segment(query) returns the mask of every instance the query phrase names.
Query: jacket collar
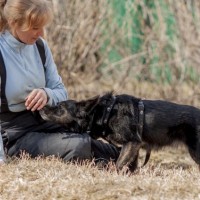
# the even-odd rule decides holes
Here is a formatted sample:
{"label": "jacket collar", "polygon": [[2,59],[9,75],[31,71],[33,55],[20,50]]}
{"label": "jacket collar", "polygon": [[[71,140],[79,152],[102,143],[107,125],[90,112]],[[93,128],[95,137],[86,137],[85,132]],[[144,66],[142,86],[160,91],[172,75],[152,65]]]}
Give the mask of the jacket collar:
{"label": "jacket collar", "polygon": [[2,32],[2,37],[10,48],[15,51],[18,52],[22,49],[26,47],[27,45],[28,44],[23,43],[18,40],[7,30],[3,33]]}

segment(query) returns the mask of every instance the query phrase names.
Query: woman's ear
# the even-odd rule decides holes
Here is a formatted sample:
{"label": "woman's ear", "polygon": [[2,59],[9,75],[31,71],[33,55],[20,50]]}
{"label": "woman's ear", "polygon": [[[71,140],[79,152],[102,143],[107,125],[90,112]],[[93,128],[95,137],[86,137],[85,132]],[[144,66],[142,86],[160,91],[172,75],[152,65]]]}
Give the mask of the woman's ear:
{"label": "woman's ear", "polygon": [[12,20],[8,20],[8,25],[9,29],[13,36],[15,36],[15,32],[17,31],[15,31],[17,27],[17,25],[16,21]]}
{"label": "woman's ear", "polygon": [[11,28],[16,27],[16,23],[15,20],[8,20],[8,24],[9,28]]}

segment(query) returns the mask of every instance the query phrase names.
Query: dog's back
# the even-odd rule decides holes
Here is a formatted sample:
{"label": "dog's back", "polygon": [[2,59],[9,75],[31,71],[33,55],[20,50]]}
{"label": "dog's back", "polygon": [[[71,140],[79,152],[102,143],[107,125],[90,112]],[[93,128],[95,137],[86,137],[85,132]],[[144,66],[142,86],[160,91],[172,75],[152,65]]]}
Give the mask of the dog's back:
{"label": "dog's back", "polygon": [[196,108],[192,106],[184,105],[180,105],[175,103],[164,101],[157,100],[159,101],[144,100],[145,109],[144,128],[144,132],[143,137],[145,141],[153,145],[158,146],[163,146],[171,144],[172,142],[181,141],[185,143],[196,138],[196,131],[199,122],[200,126],[200,109]]}

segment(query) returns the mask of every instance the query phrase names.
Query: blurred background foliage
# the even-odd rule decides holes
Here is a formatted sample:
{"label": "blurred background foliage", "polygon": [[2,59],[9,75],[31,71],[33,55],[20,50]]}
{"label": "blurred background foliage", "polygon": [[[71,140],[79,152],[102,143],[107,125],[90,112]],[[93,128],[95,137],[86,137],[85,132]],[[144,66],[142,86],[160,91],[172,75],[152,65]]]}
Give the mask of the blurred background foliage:
{"label": "blurred background foliage", "polygon": [[199,106],[200,95],[199,91],[200,79],[200,12],[200,1],[196,0],[181,0],[177,1],[173,0],[75,0],[71,1],[61,0],[51,0],[53,4],[54,20],[52,24],[48,27],[46,37],[51,48],[56,64],[71,97],[80,99],[108,91],[113,90],[117,93],[127,93],[145,98],[161,98]]}

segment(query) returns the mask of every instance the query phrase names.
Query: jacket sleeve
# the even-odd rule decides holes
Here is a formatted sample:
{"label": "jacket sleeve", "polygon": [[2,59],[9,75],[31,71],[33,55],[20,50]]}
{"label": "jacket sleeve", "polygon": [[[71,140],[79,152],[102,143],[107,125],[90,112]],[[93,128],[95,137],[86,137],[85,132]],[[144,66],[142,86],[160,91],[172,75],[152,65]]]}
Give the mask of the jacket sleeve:
{"label": "jacket sleeve", "polygon": [[45,40],[43,40],[44,43],[46,60],[45,65],[45,74],[46,84],[45,88],[42,88],[46,91],[48,98],[47,106],[48,105],[53,106],[57,104],[59,102],[67,100],[68,96],[67,91],[62,81],[62,79],[60,75],[58,73],[57,67],[55,63],[50,49]]}

